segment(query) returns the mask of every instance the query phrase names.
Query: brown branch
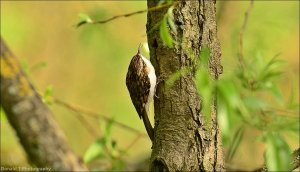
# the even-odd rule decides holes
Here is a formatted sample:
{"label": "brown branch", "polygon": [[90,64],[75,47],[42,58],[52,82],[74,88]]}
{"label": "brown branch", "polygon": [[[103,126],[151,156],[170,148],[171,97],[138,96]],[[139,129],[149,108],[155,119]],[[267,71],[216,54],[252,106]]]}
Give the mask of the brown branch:
{"label": "brown branch", "polygon": [[136,138],[123,150],[126,152],[134,146],[141,137],[148,138],[148,136],[144,133],[131,127],[114,120],[98,113],[92,112],[90,110],[86,110],[81,107],[76,106],[58,99],[54,97],[52,97],[52,99],[54,102],[55,103],[74,112],[79,121],[80,121],[90,134],[94,136],[94,137],[98,137],[98,135],[96,131],[90,126],[89,125],[85,118],[84,114],[89,115],[89,117],[95,118],[98,120],[101,118],[103,120],[114,123],[118,126],[135,133],[137,134]]}
{"label": "brown branch", "polygon": [[138,130],[124,124],[106,116],[86,109],[81,108],[83,107],[76,106],[58,99],[57,98],[53,97],[53,101],[58,104],[73,111],[77,113],[89,115],[87,116],[97,119],[101,119],[107,121],[109,121],[117,125],[118,126],[123,128],[127,130],[135,133],[144,137],[148,137],[147,134],[144,133]]}
{"label": "brown branch", "polygon": [[154,11],[169,7],[173,5],[175,5],[180,2],[178,1],[171,4],[169,4],[161,5],[157,6],[143,10],[141,10],[129,13],[118,15],[112,17],[104,20],[96,20],[98,21],[90,20],[89,21],[85,20],[80,22],[76,25],[77,28],[85,24],[104,24],[113,20],[124,17],[129,17],[134,15],[141,14],[147,12]]}
{"label": "brown branch", "polygon": [[[98,120],[101,118],[101,119],[107,121],[105,122],[110,122],[114,123],[118,126],[130,131],[136,133],[136,138],[128,144],[129,145],[125,147],[124,152],[126,152],[134,146],[142,137],[147,138],[148,138],[148,135],[122,123],[119,122],[105,116],[101,114],[84,109],[81,107],[76,106],[58,99],[59,98],[51,97],[55,104],[56,103],[57,105],[61,105],[61,106],[74,112],[79,121],[80,121],[90,134],[97,138],[98,138],[98,135],[96,131],[90,126],[86,120],[83,115],[85,114],[89,116]],[[114,157],[120,159],[121,157],[123,155],[120,155],[120,157]]]}
{"label": "brown branch", "polygon": [[51,171],[86,171],[88,170],[80,161],[67,144],[65,136],[54,119],[52,113],[49,109],[42,101],[40,97],[21,69],[17,60],[1,38],[0,39],[0,43],[1,49],[0,53],[1,67],[1,82],[0,86],[1,90],[1,105],[3,108],[9,122],[16,132],[20,142],[27,154],[30,162],[41,168],[45,168],[46,167],[51,168]]}
{"label": "brown branch", "polygon": [[137,142],[141,137],[141,135],[137,135],[135,139],[125,148],[125,151],[128,151],[131,147],[132,149],[133,145],[137,143]]}
{"label": "brown branch", "polygon": [[98,138],[99,136],[97,132],[92,128],[94,127],[91,127],[91,126],[81,113],[77,112],[74,111],[74,114],[75,112],[77,118],[79,121],[86,129],[93,137]]}
{"label": "brown branch", "polygon": [[250,4],[245,13],[243,24],[240,31],[239,36],[239,53],[238,58],[239,56],[239,62],[242,69],[244,69],[245,65],[243,51],[243,38],[246,28],[250,12],[253,6],[253,2],[255,1],[251,0],[250,3]]}
{"label": "brown branch", "polygon": [[[83,114],[77,111],[75,111],[72,109],[70,109],[71,111],[75,113],[76,117],[78,120],[86,129],[93,137],[97,138],[99,137],[98,134],[84,117]],[[39,91],[39,96],[43,97],[43,93],[42,95]],[[52,99],[50,100],[54,101],[53,99],[55,98],[51,97]]]}

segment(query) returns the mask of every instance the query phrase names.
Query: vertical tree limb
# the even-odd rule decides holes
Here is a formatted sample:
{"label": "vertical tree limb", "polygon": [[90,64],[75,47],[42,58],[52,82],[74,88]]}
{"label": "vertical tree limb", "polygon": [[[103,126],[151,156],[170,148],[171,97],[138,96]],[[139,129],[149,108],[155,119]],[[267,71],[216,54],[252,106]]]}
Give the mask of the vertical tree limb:
{"label": "vertical tree limb", "polygon": [[[201,111],[201,101],[193,79],[195,74],[193,71],[181,77],[171,87],[167,89],[165,83],[161,82],[157,88],[157,94],[159,98],[155,98],[155,138],[153,142],[153,149],[150,162],[152,171],[224,171],[224,163],[221,142],[221,135],[218,126],[217,121],[216,100],[212,106],[212,113],[207,115],[211,117],[211,124],[209,128],[205,127],[204,121],[204,117]],[[177,26],[177,33],[170,32],[177,43],[173,48],[168,48],[164,46],[160,36],[159,29],[151,30],[154,26],[162,20],[163,16],[166,12],[166,9],[150,12],[148,12],[147,32],[151,60],[156,70],[156,74],[167,78],[174,73],[186,67],[191,67],[196,66],[196,61],[190,56],[199,57],[201,49],[205,46],[209,46],[210,52],[209,69],[212,79],[217,79],[222,70],[220,63],[221,50],[220,49],[220,44],[217,38],[216,15],[215,1],[197,0],[193,1],[182,1],[174,7],[174,21]],[[156,5],[158,1],[152,1],[148,0],[148,9]]]}
{"label": "vertical tree limb", "polygon": [[29,161],[38,167],[44,168],[46,167],[51,168],[52,171],[88,171],[88,169],[82,164],[69,147],[62,131],[54,120],[51,112],[48,107],[44,104],[32,85],[25,76],[18,63],[17,60],[0,37],[1,50],[0,54],[1,66],[1,104],[6,114],[8,120],[16,132],[20,142],[27,154]]}

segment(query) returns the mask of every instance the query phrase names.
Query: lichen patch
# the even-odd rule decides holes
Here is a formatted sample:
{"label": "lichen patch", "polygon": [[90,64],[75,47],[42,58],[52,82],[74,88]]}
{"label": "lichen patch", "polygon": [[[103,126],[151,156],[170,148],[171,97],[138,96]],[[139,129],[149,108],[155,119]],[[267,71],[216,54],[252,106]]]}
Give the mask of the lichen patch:
{"label": "lichen patch", "polygon": [[5,53],[4,55],[3,53],[4,57],[2,55],[0,59],[1,59],[1,76],[7,78],[12,78],[16,76],[19,72],[19,67],[18,69],[17,62],[14,60],[9,60],[12,58],[7,58]]}

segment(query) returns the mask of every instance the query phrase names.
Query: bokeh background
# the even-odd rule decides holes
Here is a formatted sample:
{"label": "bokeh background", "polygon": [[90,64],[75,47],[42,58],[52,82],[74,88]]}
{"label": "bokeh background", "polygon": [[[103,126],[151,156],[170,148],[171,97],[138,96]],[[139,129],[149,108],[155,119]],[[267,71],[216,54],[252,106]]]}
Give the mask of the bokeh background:
{"label": "bokeh background", "polygon": [[[18,1],[1,1],[1,35],[18,59],[21,65],[29,71],[29,77],[39,92],[44,92],[48,86],[52,86],[54,91],[52,95],[71,104],[78,105],[92,111],[112,118],[140,131],[145,132],[142,122],[138,117],[132,104],[125,85],[125,77],[130,59],[137,51],[138,44],[146,42],[146,13],[141,14],[126,18],[121,18],[102,25],[85,25],[79,28],[73,27],[80,21],[79,14],[84,12],[94,19],[105,19],[115,15],[131,12],[147,8],[146,1],[75,1],[71,2],[63,1],[28,1],[24,2]],[[285,74],[281,81],[281,90],[288,95],[293,84],[295,91],[295,95],[299,101],[299,1],[275,1],[259,2],[255,1],[249,19],[244,39],[245,58],[250,58],[258,53],[269,59],[280,53],[280,57],[288,62],[284,69]],[[225,76],[237,63],[238,41],[239,31],[243,21],[244,13],[249,5],[249,1],[217,1],[218,32],[222,48],[222,60]],[[83,156],[88,147],[97,139],[76,116],[72,111],[54,103],[50,106],[58,122],[65,133],[71,147],[79,156]],[[121,149],[127,150],[126,161],[129,166],[133,166],[151,155],[151,142],[145,137],[141,137],[131,148],[127,148],[136,137],[136,134],[113,124],[112,135]],[[22,149],[14,132],[7,121],[3,112],[1,110],[1,164],[16,166],[28,166],[26,155]],[[253,169],[259,167],[263,162],[263,155],[264,147],[262,143],[254,140],[255,136],[259,135],[259,131],[247,130],[243,140],[232,163],[244,169]],[[86,119],[97,135],[102,136],[104,122],[93,118],[86,117]],[[292,150],[299,147],[299,136],[292,136],[286,135],[288,142]]]}

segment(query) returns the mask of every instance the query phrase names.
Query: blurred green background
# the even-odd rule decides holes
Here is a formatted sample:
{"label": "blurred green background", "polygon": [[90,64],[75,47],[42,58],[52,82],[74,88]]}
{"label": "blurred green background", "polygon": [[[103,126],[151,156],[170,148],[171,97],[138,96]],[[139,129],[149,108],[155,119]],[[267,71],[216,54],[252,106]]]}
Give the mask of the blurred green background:
{"label": "blurred green background", "polygon": [[[85,25],[79,28],[73,27],[80,21],[78,14],[85,13],[94,19],[105,19],[115,15],[131,12],[147,8],[146,1],[92,1],[88,2],[80,1],[68,2],[64,1],[26,2],[1,1],[1,35],[24,67],[30,69],[30,78],[39,92],[44,92],[48,86],[52,85],[54,91],[53,96],[72,104],[78,105],[109,117],[141,131],[145,132],[142,122],[138,117],[132,104],[125,85],[125,77],[130,59],[137,51],[138,44],[146,42],[146,13],[141,14],[126,18],[121,18],[102,25]],[[285,74],[281,81],[281,89],[285,95],[290,93],[290,89],[294,84],[296,97],[299,101],[299,2],[293,1],[274,1],[270,2],[255,2],[249,18],[248,24],[244,38],[244,49],[246,59],[258,53],[270,59],[280,52],[280,57],[288,62],[284,69]],[[244,13],[249,5],[248,1],[218,1],[217,5],[218,15],[218,32],[222,50],[222,61],[224,68],[224,76],[237,64],[238,41],[239,31],[243,21]],[[83,125],[73,112],[57,104],[50,106],[58,122],[65,133],[72,148],[81,157],[87,149],[96,139]],[[27,165],[26,156],[19,144],[14,132],[1,111],[1,164],[12,165]],[[247,169],[252,169],[260,166],[263,162],[264,145],[252,139],[257,135],[260,131],[247,130],[240,147],[232,163]],[[128,151],[126,161],[129,166],[138,162],[151,155],[151,142],[145,137],[141,137]],[[126,149],[136,137],[136,134],[114,125],[113,124],[112,135],[121,149]],[[93,118],[85,117],[89,124],[99,135],[103,134],[103,127],[104,123]],[[299,136],[286,137],[292,150],[299,147]]]}

